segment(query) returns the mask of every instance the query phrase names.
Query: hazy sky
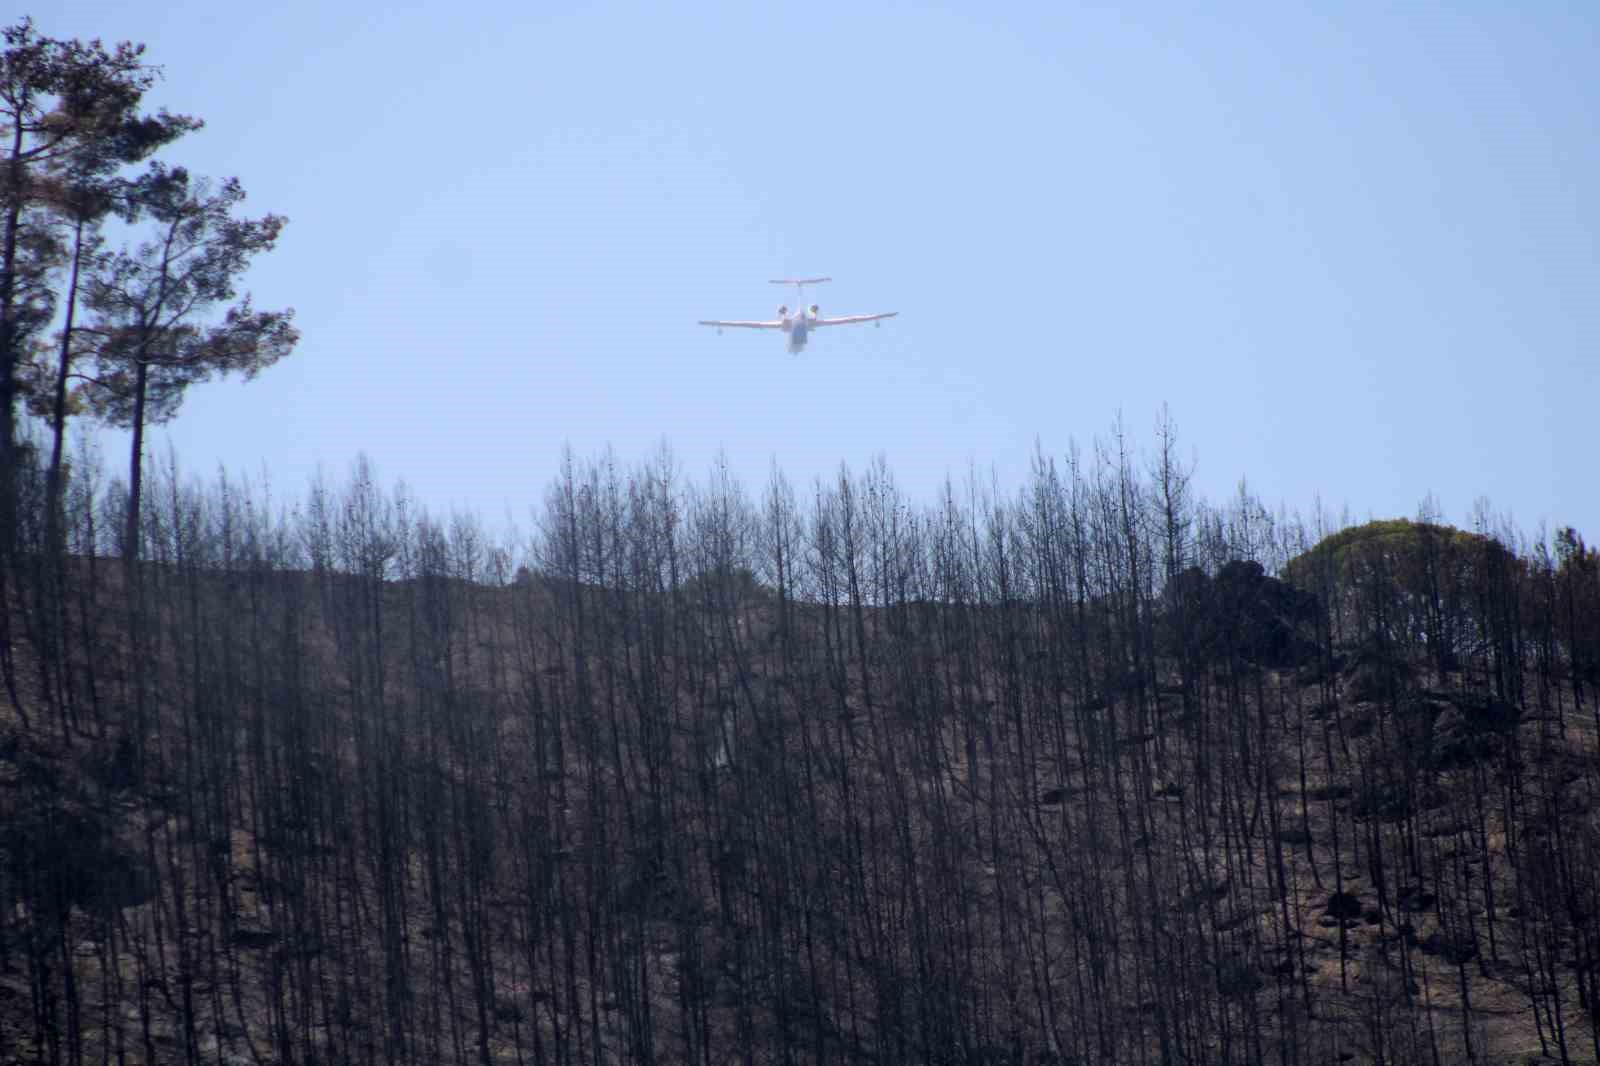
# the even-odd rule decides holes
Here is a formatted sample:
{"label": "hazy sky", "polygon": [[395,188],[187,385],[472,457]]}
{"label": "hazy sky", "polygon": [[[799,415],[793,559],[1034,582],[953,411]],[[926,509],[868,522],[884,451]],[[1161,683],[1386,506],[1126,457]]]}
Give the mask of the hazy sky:
{"label": "hazy sky", "polygon": [[[252,383],[197,387],[154,445],[170,440],[191,473],[270,471],[278,494],[297,494],[320,464],[338,482],[360,451],[431,507],[525,518],[554,474],[564,443],[586,458],[609,446],[629,465],[666,441],[696,482],[720,449],[753,492],[776,462],[797,486],[883,453],[904,489],[922,500],[975,464],[1015,487],[1037,442],[1050,454],[1103,435],[1118,415],[1146,449],[1160,405],[1168,403],[1206,497],[1224,499],[1243,477],[1269,505],[1349,507],[1354,517],[1412,515],[1429,492],[1462,525],[1481,495],[1525,528],[1571,523],[1600,541],[1600,135],[1600,6],[1590,3],[1111,5],[395,3],[149,4],[83,0],[33,12],[44,34],[143,41],[166,77],[150,101],[208,122],[165,158],[246,185],[250,212],[288,215],[284,239],[247,279],[259,307],[295,306],[303,338],[297,353]],[[764,317],[789,296],[764,280],[792,274],[832,274],[815,295],[826,313],[901,312],[885,326],[824,331],[795,358],[776,334],[704,330],[695,319]],[[106,437],[107,461],[125,463],[121,436]]]}

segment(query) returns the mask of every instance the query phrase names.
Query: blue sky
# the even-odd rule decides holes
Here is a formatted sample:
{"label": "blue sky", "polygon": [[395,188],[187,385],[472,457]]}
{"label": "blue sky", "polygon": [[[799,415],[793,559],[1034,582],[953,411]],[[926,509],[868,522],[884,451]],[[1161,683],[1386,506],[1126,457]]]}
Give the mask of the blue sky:
{"label": "blue sky", "polygon": [[[430,507],[525,519],[556,471],[563,446],[632,463],[667,441],[693,481],[723,452],[748,488],[759,491],[775,461],[798,486],[883,455],[904,489],[921,500],[975,466],[1016,487],[1037,444],[1053,455],[1105,433],[1118,416],[1147,449],[1161,404],[1168,404],[1205,496],[1220,502],[1244,479],[1270,505],[1348,507],[1353,517],[1411,515],[1431,492],[1447,520],[1466,525],[1479,496],[1525,528],[1571,524],[1600,542],[1600,372],[1600,8],[1592,4],[1099,5],[399,3],[386,10],[315,3],[131,5],[90,0],[34,12],[44,34],[142,40],[166,76],[150,101],[208,122],[166,156],[203,173],[241,178],[251,212],[289,216],[283,241],[247,278],[259,307],[295,306],[303,337],[297,353],[253,382],[200,386],[155,440],[195,473],[270,471],[277,494],[296,494],[320,466],[338,481],[359,451]],[[885,327],[829,330],[792,358],[778,335],[709,331],[696,318],[767,316],[787,295],[764,280],[794,274],[832,274],[836,282],[813,292],[827,314],[899,310]],[[122,436],[108,434],[107,462],[124,462]]]}

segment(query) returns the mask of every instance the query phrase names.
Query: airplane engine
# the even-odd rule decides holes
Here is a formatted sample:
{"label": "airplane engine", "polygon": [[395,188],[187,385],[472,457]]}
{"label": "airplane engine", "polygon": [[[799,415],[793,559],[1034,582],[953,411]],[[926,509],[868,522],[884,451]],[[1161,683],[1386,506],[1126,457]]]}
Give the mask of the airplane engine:
{"label": "airplane engine", "polygon": [[788,313],[787,305],[780,305],[777,309],[777,314],[780,319],[787,317]]}
{"label": "airplane engine", "polygon": [[813,320],[817,319],[819,312],[819,304],[812,304],[808,309],[809,317]]}

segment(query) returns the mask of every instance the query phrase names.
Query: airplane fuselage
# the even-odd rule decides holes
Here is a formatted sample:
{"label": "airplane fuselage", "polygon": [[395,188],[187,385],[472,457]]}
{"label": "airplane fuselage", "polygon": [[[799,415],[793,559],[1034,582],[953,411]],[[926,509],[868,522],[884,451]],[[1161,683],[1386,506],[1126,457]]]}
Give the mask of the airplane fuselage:
{"label": "airplane fuselage", "polygon": [[788,349],[790,353],[798,353],[803,349],[808,338],[809,326],[804,312],[800,312],[786,317],[781,328],[788,334]]}
{"label": "airplane fuselage", "polygon": [[816,305],[807,308],[803,307],[791,314],[786,307],[779,308],[780,329],[789,336],[788,349],[790,353],[798,353],[803,349],[808,339],[810,330],[818,313]]}

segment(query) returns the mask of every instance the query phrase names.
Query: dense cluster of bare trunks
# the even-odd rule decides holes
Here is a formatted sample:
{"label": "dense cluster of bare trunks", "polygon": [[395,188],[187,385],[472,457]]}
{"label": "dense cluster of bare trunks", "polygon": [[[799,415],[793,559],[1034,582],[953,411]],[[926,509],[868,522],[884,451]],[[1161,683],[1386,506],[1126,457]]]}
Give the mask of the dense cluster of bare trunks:
{"label": "dense cluster of bare trunks", "polygon": [[475,518],[430,516],[359,463],[346,481],[284,504],[259,485],[158,474],[143,497],[137,556],[129,550],[124,493],[85,458],[74,465],[54,550],[39,512],[44,478],[23,472],[0,765],[0,1058],[45,1062],[692,1063],[1440,1062],[1542,1052],[1566,1062],[1596,1055],[1600,895],[1595,676],[1600,600],[1593,553],[1569,541],[1548,550],[1487,517],[1465,533],[1424,521],[1307,555],[1340,524],[1273,515],[1245,491],[1220,506],[1197,498],[1167,426],[1144,456],[1122,437],[1037,466],[1014,495],[969,481],[930,504],[908,501],[882,463],[796,491],[779,473],[753,494],[719,468],[695,483],[664,452],[633,468],[569,459],[526,530],[491,536]]}

